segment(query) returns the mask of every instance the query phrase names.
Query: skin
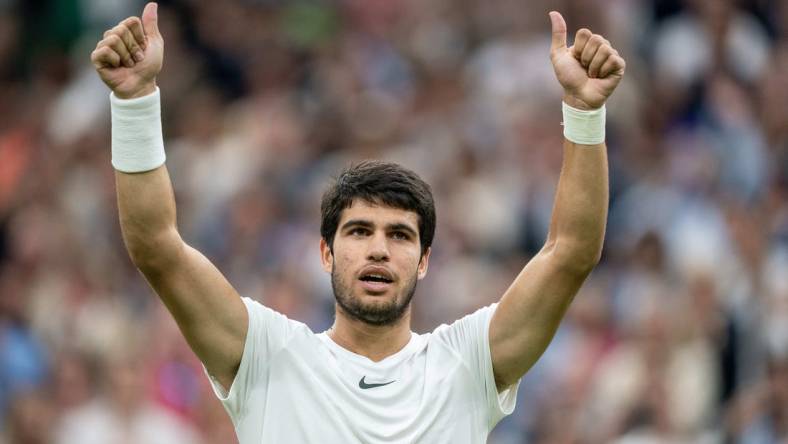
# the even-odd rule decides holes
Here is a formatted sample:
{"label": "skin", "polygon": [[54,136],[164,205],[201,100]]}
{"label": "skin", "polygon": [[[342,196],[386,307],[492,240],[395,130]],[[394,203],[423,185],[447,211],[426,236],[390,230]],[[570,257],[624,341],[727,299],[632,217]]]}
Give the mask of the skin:
{"label": "skin", "polygon": [[[332,275],[332,281],[339,281],[342,291],[335,291],[336,298],[347,303],[337,302],[335,322],[328,334],[336,342],[349,350],[378,361],[400,350],[410,340],[410,297],[417,281],[426,276],[430,252],[429,248],[422,256],[418,226],[418,216],[415,212],[372,204],[358,199],[348,208],[343,210],[333,242],[333,253],[325,240],[321,240],[320,246],[323,269]],[[359,279],[365,268],[370,266],[383,267],[390,272],[393,282],[380,292],[367,290]],[[401,307],[403,311],[401,316],[381,325],[358,317],[342,307],[351,303],[372,310],[395,312]]]}
{"label": "skin", "polygon": [[[606,144],[580,145],[565,139],[563,145],[563,160],[547,239],[543,247],[527,264],[504,294],[491,321],[489,337],[495,378],[499,391],[511,386],[530,369],[550,343],[568,307],[584,281],[601,258],[608,205],[608,173]],[[552,29],[550,57],[558,80],[564,90],[564,102],[576,108],[587,110],[601,108],[622,79],[625,71],[625,62],[607,40],[587,29],[581,29],[576,33],[574,45],[567,47],[567,26],[562,16],[554,11],[550,13]]]}
{"label": "skin", "polygon": [[[504,294],[491,321],[489,339],[496,384],[501,391],[518,380],[537,360],[549,343],[574,296],[601,256],[608,202],[608,179],[606,145],[577,145],[565,139],[563,146],[563,160],[548,237],[542,249],[524,268]],[[133,174],[115,172],[121,229],[129,255],[174,317],[186,339],[211,374],[227,389],[234,379],[242,355],[248,323],[247,312],[236,290],[204,256],[184,242],[177,231],[175,201],[166,165],[151,171]],[[349,350],[378,361],[400,350],[410,339],[410,306],[406,301],[415,282],[426,275],[430,251],[420,252],[416,213],[363,202],[356,202],[343,212],[332,250],[323,239],[320,246],[323,269],[332,276],[341,303],[336,304],[336,321],[329,334],[332,339]],[[107,32],[90,57],[101,79],[121,98],[141,97],[156,90],[156,76],[162,68],[164,41],[158,29],[156,4],[147,4],[140,19],[132,16]],[[573,46],[567,46],[567,26],[559,13],[551,12],[552,33],[551,60],[567,104],[580,109],[595,109],[602,106],[624,76],[625,62],[607,40],[584,28],[577,32]],[[382,291],[372,291],[358,280],[360,270],[371,265],[385,268],[395,280]],[[379,314],[402,307],[402,313],[381,323]],[[355,230],[343,225],[352,220],[364,221],[365,230]],[[416,235],[403,239],[397,233],[407,227]]]}

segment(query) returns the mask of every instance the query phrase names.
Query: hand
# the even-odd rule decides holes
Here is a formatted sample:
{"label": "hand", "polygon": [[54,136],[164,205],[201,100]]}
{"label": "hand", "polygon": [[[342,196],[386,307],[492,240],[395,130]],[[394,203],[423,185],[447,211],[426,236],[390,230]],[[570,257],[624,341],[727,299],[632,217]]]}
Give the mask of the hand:
{"label": "hand", "polygon": [[129,17],[104,33],[104,37],[91,54],[91,60],[101,79],[113,91],[117,97],[126,99],[143,96],[154,92],[156,86],[155,79],[162,67],[164,42],[157,25],[157,4],[152,2],[146,5],[141,18]]}
{"label": "hand", "polygon": [[551,60],[558,80],[564,89],[564,100],[567,104],[576,108],[588,110],[600,108],[615,89],[623,77],[626,65],[624,60],[605,38],[584,28],[577,32],[573,47],[567,47],[567,26],[560,13],[553,11],[550,15],[552,27]]}

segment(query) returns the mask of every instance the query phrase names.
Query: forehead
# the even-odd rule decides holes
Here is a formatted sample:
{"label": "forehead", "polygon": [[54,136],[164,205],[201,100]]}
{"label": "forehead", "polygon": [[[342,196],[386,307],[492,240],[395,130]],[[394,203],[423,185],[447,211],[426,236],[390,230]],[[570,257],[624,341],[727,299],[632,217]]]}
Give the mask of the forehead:
{"label": "forehead", "polygon": [[373,203],[360,199],[355,199],[351,202],[350,206],[342,211],[339,223],[340,227],[347,222],[351,220],[362,220],[370,222],[376,225],[387,225],[397,223],[402,223],[410,226],[413,230],[418,232],[418,223],[419,217],[416,212],[388,206],[381,204]]}

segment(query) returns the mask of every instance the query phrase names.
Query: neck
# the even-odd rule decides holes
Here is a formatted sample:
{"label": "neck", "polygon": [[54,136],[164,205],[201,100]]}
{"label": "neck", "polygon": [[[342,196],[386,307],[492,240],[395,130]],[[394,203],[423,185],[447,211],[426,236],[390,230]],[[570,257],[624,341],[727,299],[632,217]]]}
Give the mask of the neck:
{"label": "neck", "polygon": [[356,354],[364,356],[375,362],[380,361],[404,348],[410,340],[411,336],[410,323],[410,307],[408,307],[402,317],[392,324],[383,326],[373,325],[351,317],[337,305],[335,311],[336,315],[334,324],[326,333],[335,343]]}

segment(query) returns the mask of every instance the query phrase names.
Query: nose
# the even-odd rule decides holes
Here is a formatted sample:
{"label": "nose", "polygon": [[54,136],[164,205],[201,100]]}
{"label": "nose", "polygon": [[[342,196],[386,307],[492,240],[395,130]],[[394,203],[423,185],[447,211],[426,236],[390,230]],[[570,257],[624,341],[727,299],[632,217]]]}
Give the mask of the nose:
{"label": "nose", "polygon": [[384,233],[378,232],[370,237],[370,241],[368,246],[367,259],[376,262],[383,262],[388,261],[390,256],[388,248],[387,239]]}

